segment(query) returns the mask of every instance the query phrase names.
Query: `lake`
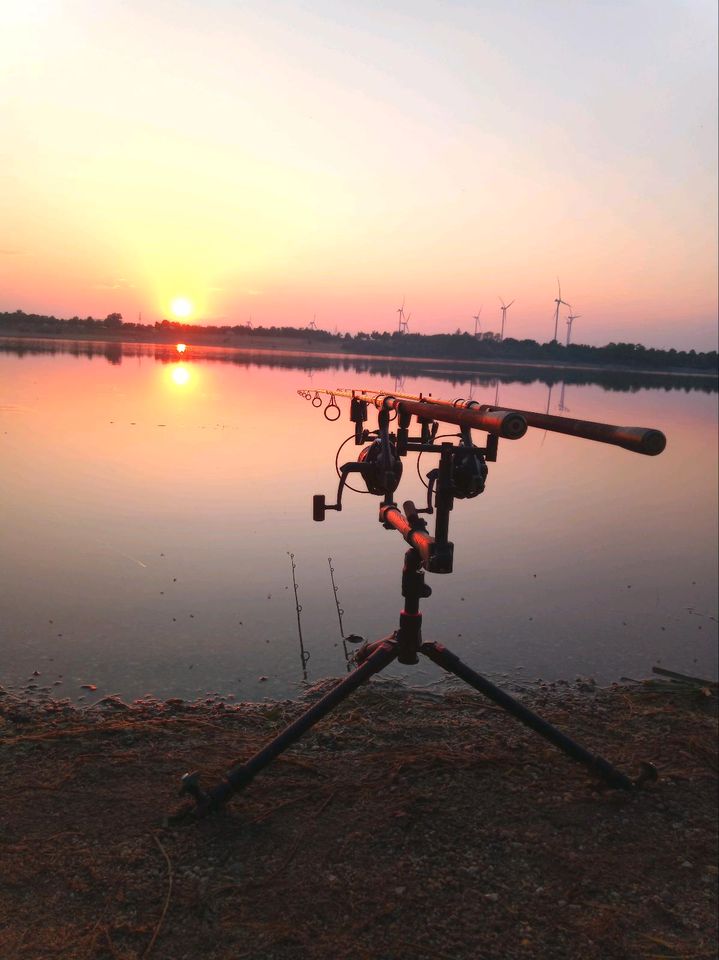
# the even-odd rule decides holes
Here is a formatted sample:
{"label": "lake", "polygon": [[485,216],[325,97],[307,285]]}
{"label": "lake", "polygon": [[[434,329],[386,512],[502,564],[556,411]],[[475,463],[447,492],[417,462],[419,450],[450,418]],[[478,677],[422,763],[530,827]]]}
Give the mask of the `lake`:
{"label": "lake", "polygon": [[[336,449],[352,432],[346,400],[336,423],[296,394],[298,389],[357,387],[478,399],[507,406],[665,431],[668,449],[658,457],[639,456],[619,448],[532,429],[519,441],[501,441],[482,496],[454,503],[449,532],[455,544],[454,573],[426,577],[434,594],[423,602],[424,637],[444,642],[476,669],[509,684],[590,675],[599,682],[649,675],[653,664],[713,679],[717,670],[717,382],[554,371],[470,375],[430,361],[417,364],[309,356],[254,355],[197,347],[180,356],[173,346],[0,341],[0,637],[3,651],[0,684],[14,690],[91,701],[107,694],[256,699],[295,696],[304,680],[290,559],[293,553],[308,681],[344,674],[346,665],[328,562],[331,557],[345,632],[374,639],[394,631],[401,606],[400,575],[406,543],[377,523],[378,498],[348,493],[342,513],[329,513],[324,524],[311,521],[312,494],[336,500]],[[448,684],[428,660],[417,667],[393,667],[384,675],[440,690]],[[396,498],[425,499],[411,454]],[[340,463],[357,456],[351,441],[343,449]],[[424,454],[420,466],[426,473],[437,459]]]}

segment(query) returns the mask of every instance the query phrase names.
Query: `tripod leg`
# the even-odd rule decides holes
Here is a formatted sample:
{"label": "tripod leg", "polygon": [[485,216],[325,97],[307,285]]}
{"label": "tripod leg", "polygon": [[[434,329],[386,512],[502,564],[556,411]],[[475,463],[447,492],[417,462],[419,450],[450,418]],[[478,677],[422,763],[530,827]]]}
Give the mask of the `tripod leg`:
{"label": "tripod leg", "polygon": [[517,700],[463,663],[458,657],[441,644],[428,642],[421,645],[421,652],[438,665],[457,676],[492,700],[515,717],[575,760],[584,764],[604,779],[612,788],[632,789],[635,785],[632,780],[601,757],[590,752],[533,712]]}
{"label": "tripod leg", "polygon": [[207,793],[200,788],[196,774],[189,774],[183,777],[183,790],[193,796],[196,802],[196,813],[203,814],[218,808],[236,792],[248,785],[258,773],[370,677],[384,668],[396,658],[398,651],[394,636],[368,646],[369,653],[360,665],[343,679],[315,704],[288,726],[269,743],[245,763],[236,766],[227,772],[224,779]]}

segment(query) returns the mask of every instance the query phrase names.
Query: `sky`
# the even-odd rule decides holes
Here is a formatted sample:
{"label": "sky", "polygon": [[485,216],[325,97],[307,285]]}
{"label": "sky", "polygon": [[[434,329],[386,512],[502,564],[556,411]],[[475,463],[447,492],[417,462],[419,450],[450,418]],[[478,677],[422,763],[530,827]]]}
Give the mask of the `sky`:
{"label": "sky", "polygon": [[[558,279],[575,316],[572,341],[597,344],[623,340],[679,349],[717,349],[717,8],[714,0],[582,0],[479,0],[475,2],[291,0],[2,0],[0,19],[0,310],[103,317],[112,311],[149,323],[169,316],[178,296],[193,304],[189,320],[209,323],[316,326],[341,332],[396,329],[401,302],[416,333],[472,331],[480,307],[482,330],[500,329],[500,297],[514,302],[507,315],[506,336],[551,339]],[[563,307],[558,338],[567,334]]]}

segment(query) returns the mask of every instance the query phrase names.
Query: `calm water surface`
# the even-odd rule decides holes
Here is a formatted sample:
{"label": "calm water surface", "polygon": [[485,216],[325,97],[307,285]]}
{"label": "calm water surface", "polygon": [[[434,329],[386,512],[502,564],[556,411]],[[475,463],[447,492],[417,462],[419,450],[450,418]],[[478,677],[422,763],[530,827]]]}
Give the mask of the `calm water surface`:
{"label": "calm water surface", "polygon": [[[289,554],[294,552],[309,680],[343,673],[346,668],[327,562],[332,556],[346,631],[374,639],[394,630],[401,605],[399,582],[405,543],[377,523],[377,498],[349,494],[342,514],[330,513],[323,525],[311,521],[311,494],[322,492],[335,501],[335,450],[352,431],[346,413],[334,424],[296,394],[297,388],[355,386],[396,389],[394,378],[325,359],[299,358],[230,362],[216,351],[195,348],[182,360],[171,350],[112,345],[89,357],[85,344],[68,352],[0,352],[0,683],[22,691],[30,683],[62,696],[95,698],[106,694],[196,697],[210,692],[242,699],[295,695],[303,676]],[[502,382],[480,377],[472,387],[475,397],[516,407],[662,429],[668,436],[667,450],[657,459],[533,429],[519,442],[502,442],[482,497],[455,504],[449,532],[455,543],[455,573],[428,577],[434,595],[424,602],[424,636],[444,642],[480,671],[511,679],[646,676],[655,664],[702,676],[717,675],[717,395],[706,388],[669,390],[663,382],[631,392],[570,383]],[[403,391],[467,397],[466,373],[403,370]],[[386,672],[421,685],[442,682],[440,671],[426,663]],[[408,458],[398,499],[423,499],[412,456]],[[342,461],[357,454],[349,443]]]}

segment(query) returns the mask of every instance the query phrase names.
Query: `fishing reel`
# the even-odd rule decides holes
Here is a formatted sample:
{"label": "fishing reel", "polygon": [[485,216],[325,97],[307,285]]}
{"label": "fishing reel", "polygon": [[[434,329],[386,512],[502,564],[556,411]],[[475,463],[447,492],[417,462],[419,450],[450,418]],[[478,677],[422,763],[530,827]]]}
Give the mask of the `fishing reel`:
{"label": "fishing reel", "polygon": [[[483,493],[488,474],[487,459],[496,459],[496,452],[491,449],[477,447],[472,441],[470,431],[463,428],[460,437],[460,443],[455,445],[447,445],[447,463],[443,494],[444,498],[451,503],[455,499],[471,499]],[[438,466],[427,473],[427,506],[419,513],[433,514],[435,501],[439,492],[438,487],[440,471]]]}
{"label": "fishing reel", "polygon": [[385,411],[381,411],[379,417],[379,430],[372,432],[363,429],[362,425],[366,417],[366,403],[363,408],[353,406],[352,417],[355,423],[355,442],[359,444],[371,440],[373,441],[361,450],[356,461],[343,464],[339,469],[340,477],[337,495],[337,501],[334,505],[327,504],[325,496],[321,494],[313,496],[313,520],[323,522],[327,510],[342,511],[342,497],[349,475],[353,473],[360,474],[370,494],[382,497],[385,502],[391,502],[393,494],[399,485],[404,470],[398,449],[396,437],[389,432],[389,414]]}
{"label": "fishing reel", "polygon": [[457,499],[471,499],[484,492],[488,471],[485,455],[487,451],[478,447],[473,443],[469,429],[463,428],[461,432],[461,442],[453,450],[451,477],[452,494]]}
{"label": "fishing reel", "polygon": [[489,436],[486,448],[480,448],[473,443],[470,427],[460,424],[460,442],[455,445],[436,443],[438,423],[420,419],[421,436],[409,437],[410,416],[403,412],[399,413],[397,435],[389,431],[390,418],[388,409],[379,409],[378,430],[370,432],[363,427],[367,417],[367,402],[353,396],[350,411],[350,418],[355,426],[354,440],[357,445],[372,441],[368,446],[364,446],[355,462],[346,463],[337,469],[340,477],[336,504],[327,504],[325,495],[315,495],[313,499],[313,520],[324,521],[327,510],[342,511],[342,496],[350,474],[359,472],[369,493],[383,498],[383,504],[391,503],[403,473],[402,457],[409,451],[438,453],[445,447],[447,467],[442,490],[438,489],[439,468],[435,468],[427,473],[427,506],[418,513],[434,514],[435,501],[440,492],[444,499],[471,499],[483,493],[488,472],[487,460],[495,461],[497,452],[497,436]]}
{"label": "fishing reel", "polygon": [[454,451],[451,480],[453,496],[457,499],[471,499],[484,492],[488,469],[486,462],[479,448],[473,446],[467,447],[459,444]]}
{"label": "fishing reel", "polygon": [[403,465],[397,451],[396,443],[391,436],[376,438],[370,445],[363,448],[358,457],[357,463],[362,467],[360,472],[370,494],[381,496],[387,496],[396,490],[402,477]]}

